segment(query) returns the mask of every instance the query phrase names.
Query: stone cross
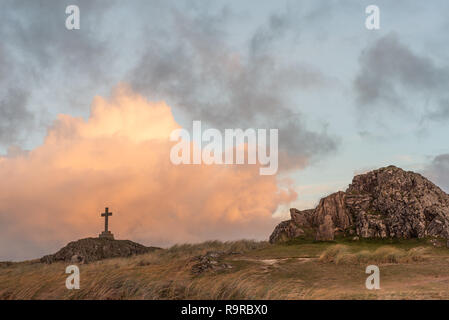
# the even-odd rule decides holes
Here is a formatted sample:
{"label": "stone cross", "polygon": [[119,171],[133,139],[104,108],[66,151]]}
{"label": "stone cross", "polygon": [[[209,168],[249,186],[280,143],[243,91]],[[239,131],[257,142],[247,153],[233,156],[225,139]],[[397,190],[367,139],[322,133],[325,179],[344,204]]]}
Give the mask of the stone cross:
{"label": "stone cross", "polygon": [[98,236],[101,238],[107,238],[112,239],[114,238],[112,233],[108,230],[108,217],[111,216],[112,216],[112,212],[109,212],[109,210],[107,206],[105,209],[105,212],[100,214],[103,217],[105,217],[105,230]]}
{"label": "stone cross", "polygon": [[108,217],[111,216],[112,216],[112,212],[110,212],[108,211],[108,207],[106,207],[105,210],[105,212],[100,215],[103,217],[105,217],[105,231],[107,234],[108,230]]}

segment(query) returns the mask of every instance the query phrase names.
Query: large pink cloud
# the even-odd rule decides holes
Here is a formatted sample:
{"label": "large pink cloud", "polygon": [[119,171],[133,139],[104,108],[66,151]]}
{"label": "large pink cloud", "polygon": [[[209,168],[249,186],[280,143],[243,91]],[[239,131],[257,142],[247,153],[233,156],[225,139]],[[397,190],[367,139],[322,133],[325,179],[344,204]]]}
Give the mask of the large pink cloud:
{"label": "large pink cloud", "polygon": [[183,242],[194,242],[212,239],[228,240],[244,238],[266,239],[277,221],[271,217],[278,206],[295,200],[296,194],[275,176],[260,176],[258,165],[173,165],[169,159],[170,149],[174,143],[169,141],[169,134],[179,126],[174,120],[170,107],[162,102],[150,102],[121,85],[115,89],[110,98],[96,97],[93,102],[90,116],[87,121],[67,115],[60,115],[50,128],[43,144],[27,153],[16,152],[14,156],[0,158],[0,177],[1,181],[0,202],[0,260],[33,258],[55,250],[69,241],[90,236],[97,236],[104,226],[100,214],[106,205],[114,212],[110,222],[110,228],[117,238],[138,241],[147,245],[163,246]]}

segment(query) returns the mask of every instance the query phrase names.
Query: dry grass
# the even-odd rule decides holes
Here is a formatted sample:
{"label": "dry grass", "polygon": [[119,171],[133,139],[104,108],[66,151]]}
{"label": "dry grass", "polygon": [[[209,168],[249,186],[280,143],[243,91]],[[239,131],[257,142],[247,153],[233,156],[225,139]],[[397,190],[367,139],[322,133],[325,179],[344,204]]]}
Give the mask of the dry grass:
{"label": "dry grass", "polygon": [[[265,241],[243,240],[237,241],[229,241],[225,242],[217,241],[208,241],[197,244],[178,244],[164,250],[155,251],[147,255],[132,257],[132,261],[137,260],[137,266],[143,266],[158,263],[163,263],[181,259],[181,260],[190,259],[196,256],[203,255],[210,251],[226,254],[243,254],[251,251],[263,249],[269,247],[269,243]],[[129,262],[130,257],[124,260]]]}
{"label": "dry grass", "polygon": [[[387,299],[449,299],[449,250],[442,248],[423,247],[424,243],[391,245],[358,243],[342,245],[315,243],[288,245],[271,245],[267,243],[243,240],[234,242],[212,241],[194,245],[184,244],[138,256],[104,260],[80,266],[80,290],[67,290],[65,286],[67,262],[48,265],[33,261],[3,265],[0,269],[0,299]],[[198,275],[191,272],[192,265],[196,263],[192,258],[210,251],[221,252],[220,261],[232,265],[232,269],[217,271],[207,271]],[[381,290],[375,292],[367,290],[364,285],[366,277],[365,270],[367,264],[379,264],[381,271]]]}
{"label": "dry grass", "polygon": [[196,276],[191,273],[191,268],[194,263],[191,258],[213,251],[222,253],[224,256],[236,254],[240,255],[250,251],[259,250],[269,246],[268,242],[259,242],[247,240],[228,242],[210,241],[199,244],[188,244],[176,245],[168,249],[128,258],[117,258],[100,261],[80,266],[82,289],[68,291],[65,287],[65,280],[68,275],[64,273],[67,263],[57,263],[49,265],[38,263],[22,263],[5,266],[0,275],[0,299],[152,299],[241,299],[249,296],[260,297],[266,296],[269,291],[263,283],[261,287],[254,286],[255,275],[252,269],[240,270],[237,265],[232,272],[223,272],[219,274],[214,274],[215,279],[211,283],[209,275],[201,276]]}
{"label": "dry grass", "polygon": [[421,247],[412,248],[408,250],[392,247],[394,246],[382,246],[373,251],[363,250],[356,252],[352,252],[348,246],[337,244],[339,245],[334,245],[326,249],[320,256],[319,261],[327,263],[344,264],[360,264],[375,263],[379,264],[394,263],[408,263],[427,260],[429,254],[429,248]]}

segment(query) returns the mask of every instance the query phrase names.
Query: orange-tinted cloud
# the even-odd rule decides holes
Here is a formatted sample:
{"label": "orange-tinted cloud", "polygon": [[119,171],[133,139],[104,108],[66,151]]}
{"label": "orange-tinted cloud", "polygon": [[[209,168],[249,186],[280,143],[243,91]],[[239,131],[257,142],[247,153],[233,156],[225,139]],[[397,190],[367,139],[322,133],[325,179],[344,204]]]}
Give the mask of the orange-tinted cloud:
{"label": "orange-tinted cloud", "polygon": [[289,188],[280,188],[281,183],[276,176],[260,176],[258,165],[173,165],[170,160],[170,149],[174,143],[169,141],[169,134],[179,126],[174,119],[170,107],[162,102],[149,102],[123,85],[116,88],[109,99],[98,97],[94,99],[89,120],[61,114],[49,130],[43,144],[27,153],[17,152],[12,156],[0,158],[0,177],[1,181],[0,200],[0,260],[32,258],[54,251],[69,241],[88,236],[97,236],[104,226],[100,214],[106,205],[114,212],[110,222],[110,228],[117,238],[134,240],[145,244],[162,246],[183,242],[195,242],[210,239],[227,240],[245,238],[266,239],[277,221],[272,218],[272,214],[279,205],[288,203],[296,198],[296,193]]}

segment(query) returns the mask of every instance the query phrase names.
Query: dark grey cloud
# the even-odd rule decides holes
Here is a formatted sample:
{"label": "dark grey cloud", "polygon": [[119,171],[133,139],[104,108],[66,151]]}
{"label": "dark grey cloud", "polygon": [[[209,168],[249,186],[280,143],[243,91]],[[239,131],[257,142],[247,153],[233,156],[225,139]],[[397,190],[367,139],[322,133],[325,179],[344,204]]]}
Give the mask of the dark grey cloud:
{"label": "dark grey cloud", "polygon": [[0,143],[9,144],[13,142],[20,142],[20,140],[24,138],[23,133],[23,128],[30,128],[33,122],[34,116],[27,108],[28,94],[18,89],[10,89],[0,101]]}
{"label": "dark grey cloud", "polygon": [[270,15],[266,23],[258,28],[246,41],[244,48],[234,49],[227,41],[226,22],[232,18],[232,12],[225,9],[214,13],[194,12],[189,14],[174,12],[174,24],[169,43],[163,38],[148,39],[150,44],[140,62],[129,74],[129,81],[135,89],[146,94],[166,99],[171,104],[185,111],[192,119],[201,120],[212,126],[219,128],[278,128],[280,150],[300,163],[325,154],[336,149],[338,141],[326,133],[325,128],[320,132],[309,131],[305,124],[306,120],[298,106],[291,102],[291,96],[309,90],[325,88],[328,80],[324,74],[315,67],[298,62],[286,64],[282,61],[277,60],[273,53],[276,49],[276,44],[290,31],[288,20],[284,20],[281,15]]}
{"label": "dark grey cloud", "polygon": [[[296,46],[301,28],[310,21],[316,21],[325,17],[328,11],[323,3],[307,10],[299,6],[290,6],[268,15],[265,21],[246,37],[229,33],[229,25],[242,17],[234,13],[230,6],[219,7],[203,2],[169,3],[157,1],[133,1],[124,5],[118,1],[52,0],[22,1],[6,1],[0,14],[0,35],[3,41],[0,47],[0,83],[5,89],[0,92],[0,101],[7,101],[10,106],[18,105],[18,97],[6,97],[15,88],[29,98],[21,100],[25,105],[14,113],[28,124],[14,130],[12,120],[0,119],[3,136],[0,140],[0,147],[15,143],[37,126],[45,128],[55,116],[48,111],[71,112],[79,105],[86,109],[93,96],[103,89],[109,89],[120,81],[130,82],[134,89],[152,99],[162,99],[184,111],[193,119],[202,120],[211,126],[222,128],[248,127],[280,129],[280,149],[290,156],[305,161],[323,156],[337,148],[337,140],[326,132],[325,123],[319,132],[306,128],[307,118],[300,112],[301,106],[291,102],[302,92],[309,90],[324,90],[330,81],[318,68],[300,61],[287,63],[279,58],[278,50],[291,43]],[[65,7],[72,4],[79,5],[81,13],[81,31],[69,31],[65,29]],[[52,105],[45,105],[45,97],[35,97],[45,93],[51,94]],[[132,25],[130,35],[125,22]],[[4,110],[12,114],[12,109]]]}
{"label": "dark grey cloud", "polygon": [[449,82],[449,68],[445,66],[439,66],[429,57],[415,52],[408,46],[393,32],[379,39],[360,54],[360,69],[354,81],[357,107],[362,111],[381,111],[396,112],[400,114],[414,112],[420,116],[417,122],[423,119],[435,120],[449,117],[445,96],[447,96],[447,86]]}
{"label": "dark grey cloud", "polygon": [[449,192],[449,154],[442,154],[435,157],[426,167],[423,171],[423,174],[444,190],[445,192]]}
{"label": "dark grey cloud", "polygon": [[[35,93],[41,94],[51,86],[55,88],[46,100],[60,101],[60,112],[74,106],[79,87],[92,86],[101,81],[109,66],[106,53],[107,47],[94,31],[101,21],[102,16],[112,2],[79,0],[63,1],[42,0],[20,1],[3,1],[0,13],[0,36],[2,40],[0,48],[0,147],[7,147],[11,144],[23,142],[22,138],[33,133],[41,126],[43,130],[52,119],[46,119],[48,105],[36,105],[34,98]],[[65,7],[71,4],[78,5],[81,9],[81,24],[82,32],[70,32],[65,27]],[[86,100],[85,105],[90,105]]]}
{"label": "dark grey cloud", "polygon": [[289,18],[285,14],[273,13],[268,19],[267,23],[264,25],[259,27],[252,37],[250,41],[250,49],[252,54],[257,54],[264,51],[266,49],[271,49],[273,42],[277,39],[284,37],[287,32],[291,29],[291,23]]}
{"label": "dark grey cloud", "polygon": [[[51,69],[63,69],[69,74],[75,70],[81,73],[95,74],[102,70],[103,65],[98,63],[101,55],[105,53],[106,48],[96,29],[100,24],[102,16],[109,6],[107,1],[65,0],[61,1],[43,0],[30,1],[21,0],[17,1],[7,1],[0,15],[2,27],[0,31],[3,41],[12,54],[20,56],[15,61],[16,65],[21,65],[20,58],[37,81]],[[64,9],[69,5],[78,5],[81,10],[81,24],[82,32],[70,31],[65,28],[65,21],[67,17]]]}
{"label": "dark grey cloud", "polygon": [[18,82],[15,80],[13,66],[10,58],[4,44],[0,44],[0,145],[8,145],[12,143],[20,143],[25,137],[27,131],[33,127],[33,123],[34,117],[32,112],[27,107],[27,103],[29,99],[29,95],[27,91],[17,87]]}
{"label": "dark grey cloud", "polygon": [[440,100],[436,107],[432,110],[428,110],[424,115],[422,119],[423,122],[427,121],[444,122],[448,120],[449,120],[449,98],[445,98]]}

